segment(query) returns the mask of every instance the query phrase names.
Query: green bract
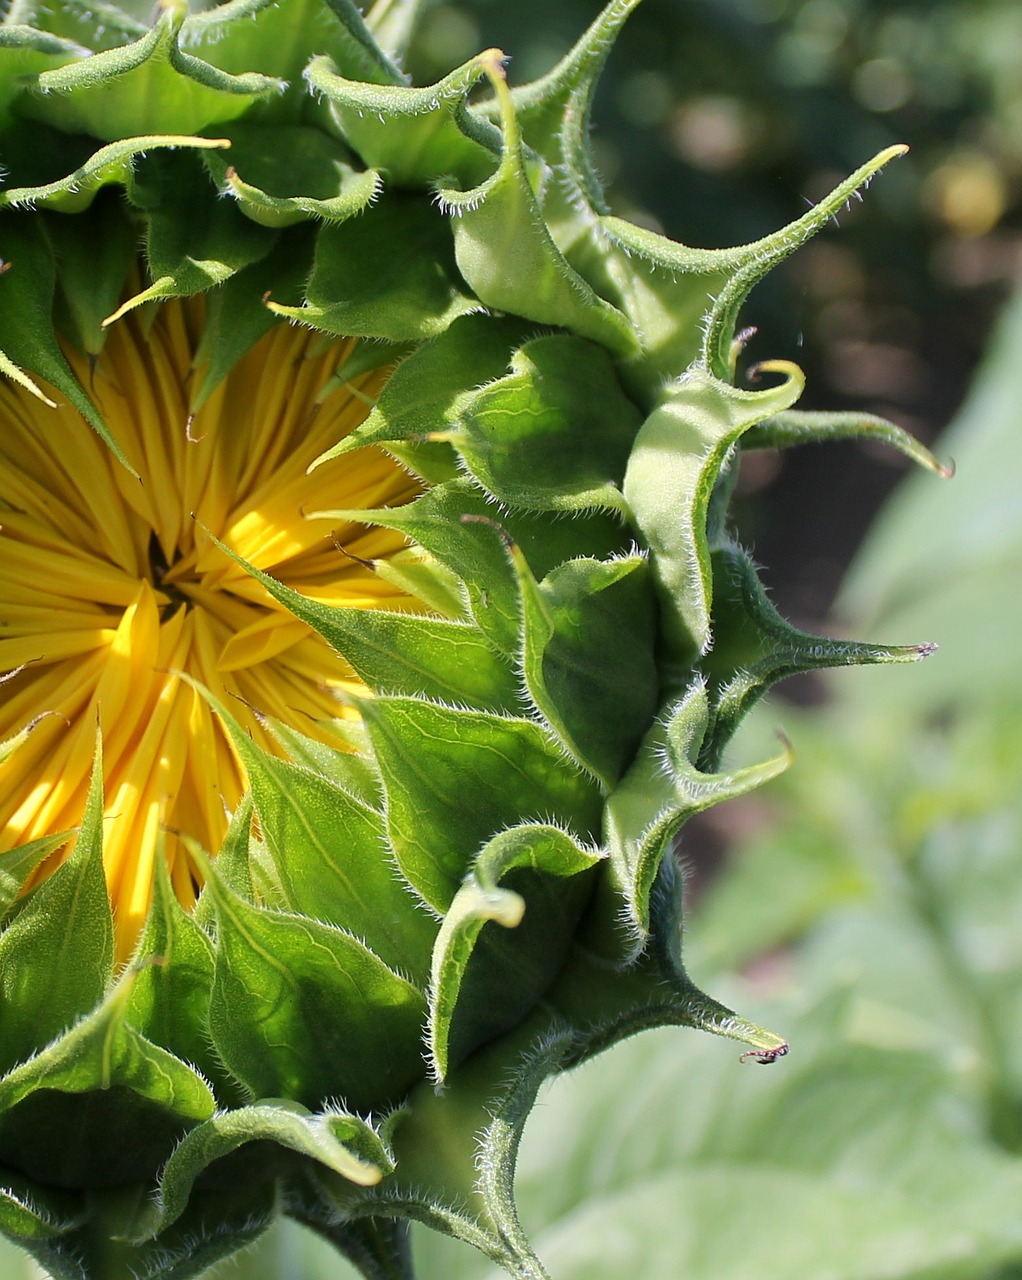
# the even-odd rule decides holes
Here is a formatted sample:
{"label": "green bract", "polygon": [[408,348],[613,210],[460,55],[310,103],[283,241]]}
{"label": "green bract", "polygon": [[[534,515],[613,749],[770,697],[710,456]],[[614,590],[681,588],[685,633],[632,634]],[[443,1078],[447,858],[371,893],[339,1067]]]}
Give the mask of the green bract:
{"label": "green bract", "polygon": [[[260,574],[271,593],[342,653],[371,691],[335,751],[278,725],[288,761],[264,753],[218,704],[251,781],[193,916],[180,909],[159,859],[152,912],[132,965],[116,971],[102,859],[101,743],[86,813],[72,859],[26,897],[18,888],[54,840],[0,860],[0,1227],[61,1280],[190,1277],[288,1214],[327,1236],[370,1277],[410,1277],[404,1223],[413,1217],[471,1242],[520,1278],[544,1274],[518,1225],[511,1191],[517,1139],[542,1080],[643,1027],[672,1023],[736,1037],[769,1062],[787,1046],[698,991],[680,962],[680,883],[671,844],[689,816],[774,777],[788,756],[735,770],[721,756],[743,713],[780,677],[823,666],[914,660],[925,652],[804,636],[777,616],[725,520],[739,451],[844,435],[876,435],[937,470],[932,458],[887,422],[793,412],[803,379],[793,365],[761,365],[766,386],[736,386],[736,315],[753,284],[824,224],[899,148],[876,157],[796,223],[759,242],[728,251],[693,251],[607,215],[586,154],[586,125],[594,84],[618,28],[639,0],[614,0],[548,77],[512,92],[492,49],[425,89],[407,85],[399,67],[416,0],[379,0],[365,16],[348,0],[235,0],[191,14],[179,0],[87,4],[12,0],[0,25],[0,117],[6,184],[0,195],[0,368],[39,396],[38,378],[69,400],[116,451],[106,423],[65,360],[57,335],[95,356],[116,316],[144,303],[208,293],[195,409],[280,316],[330,335],[364,338],[346,369],[397,366],[367,420],[328,456],[380,443],[425,484],[410,505],[348,515],[400,531],[423,553],[417,563],[378,565],[423,601],[421,613],[329,609]],[[146,277],[117,310],[142,242]]]}

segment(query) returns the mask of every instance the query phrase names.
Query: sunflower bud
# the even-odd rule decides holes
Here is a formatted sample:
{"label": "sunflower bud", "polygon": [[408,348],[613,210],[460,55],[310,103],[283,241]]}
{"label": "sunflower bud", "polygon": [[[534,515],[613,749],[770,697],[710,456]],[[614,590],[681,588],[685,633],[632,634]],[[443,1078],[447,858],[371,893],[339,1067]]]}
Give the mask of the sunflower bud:
{"label": "sunflower bud", "polygon": [[889,423],[794,412],[803,377],[788,363],[761,364],[764,386],[736,386],[736,315],[755,282],[828,220],[899,148],[873,159],[798,222],[761,241],[728,251],[694,251],[607,215],[587,156],[586,123],[599,68],[635,0],[614,0],[548,77],[512,91],[498,50],[485,51],[432,87],[410,87],[399,66],[412,0],[382,0],[364,16],[351,0],[238,0],[194,13],[168,0],[144,23],[130,5],[85,8],[15,3],[0,26],[0,119],[6,174],[0,209],[0,669],[0,1228],[61,1279],[186,1278],[242,1246],[283,1212],[321,1232],[370,1277],[409,1275],[404,1229],[412,1217],[469,1241],[520,1278],[544,1274],[518,1224],[511,1192],[517,1139],[541,1081],[643,1027],[671,1024],[731,1035],[766,1063],[788,1047],[696,989],[680,961],[680,877],[670,849],[689,816],[774,777],[788,757],[726,769],[721,753],[745,712],[780,677],[823,666],[914,660],[924,651],[806,637],[777,616],[725,521],[739,451],[842,435],[876,435],[936,469],[933,460]]}

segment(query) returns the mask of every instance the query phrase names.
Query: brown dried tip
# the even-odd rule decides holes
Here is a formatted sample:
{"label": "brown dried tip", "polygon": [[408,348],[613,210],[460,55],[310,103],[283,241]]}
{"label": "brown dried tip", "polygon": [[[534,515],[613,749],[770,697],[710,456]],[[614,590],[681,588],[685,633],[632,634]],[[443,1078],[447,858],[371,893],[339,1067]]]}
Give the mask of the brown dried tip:
{"label": "brown dried tip", "polygon": [[779,1058],[786,1056],[790,1050],[790,1046],[786,1042],[777,1048],[768,1050],[756,1049],[748,1051],[740,1055],[739,1061],[743,1062],[752,1057],[759,1065],[769,1065],[773,1063]]}

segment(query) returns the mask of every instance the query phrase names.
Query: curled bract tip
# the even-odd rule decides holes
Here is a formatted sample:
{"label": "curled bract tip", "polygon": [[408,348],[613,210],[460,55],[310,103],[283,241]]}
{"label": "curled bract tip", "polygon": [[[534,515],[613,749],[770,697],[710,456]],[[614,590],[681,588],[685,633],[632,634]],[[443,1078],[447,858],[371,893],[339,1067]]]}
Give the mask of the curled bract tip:
{"label": "curled bract tip", "polygon": [[506,65],[509,57],[504,51],[496,47],[491,47],[479,54],[477,60],[491,80],[495,78],[502,80],[506,79]]}
{"label": "curled bract tip", "polygon": [[778,373],[789,378],[800,379],[804,376],[801,369],[795,362],[779,359],[773,359],[760,362],[750,367],[747,372],[749,380],[755,381],[764,373]]}

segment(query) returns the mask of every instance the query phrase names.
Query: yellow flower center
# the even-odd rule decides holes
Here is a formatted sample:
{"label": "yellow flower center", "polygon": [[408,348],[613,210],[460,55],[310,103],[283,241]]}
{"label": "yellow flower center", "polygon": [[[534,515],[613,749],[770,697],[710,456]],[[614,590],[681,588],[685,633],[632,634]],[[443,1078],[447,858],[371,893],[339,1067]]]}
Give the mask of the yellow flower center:
{"label": "yellow flower center", "polygon": [[[326,643],[288,613],[209,537],[210,533],[250,563],[311,597],[335,606],[400,607],[405,600],[366,563],[401,550],[403,540],[388,531],[312,517],[308,512],[399,504],[414,495],[414,482],[391,460],[374,448],[351,453],[307,474],[308,464],[363,420],[385,377],[379,371],[344,382],[343,365],[354,347],[281,325],[262,339],[189,420],[189,388],[202,325],[202,304],[173,302],[145,318],[136,312],[114,326],[95,369],[74,352],[68,357],[139,477],[133,477],[71,407],[49,408],[12,383],[0,385],[0,671],[0,743],[32,724],[25,743],[0,761],[0,854],[37,838],[73,829],[81,819],[92,765],[97,718],[104,741],[104,861],[121,959],[129,956],[149,906],[154,862],[161,839],[178,898],[189,907],[202,880],[179,831],[216,853],[245,784],[242,767],[209,704],[178,674],[184,672],[225,700],[261,744],[278,751],[266,716],[323,739],[340,710],[337,689],[363,688]],[[45,875],[67,854],[70,843],[35,873]]]}

